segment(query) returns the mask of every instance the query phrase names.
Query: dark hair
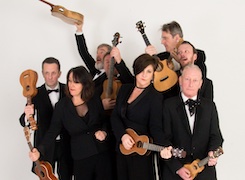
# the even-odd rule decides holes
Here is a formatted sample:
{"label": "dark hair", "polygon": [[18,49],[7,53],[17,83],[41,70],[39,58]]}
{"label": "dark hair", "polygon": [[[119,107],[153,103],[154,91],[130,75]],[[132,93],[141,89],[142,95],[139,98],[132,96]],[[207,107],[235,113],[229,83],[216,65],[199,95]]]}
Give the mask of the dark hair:
{"label": "dark hair", "polygon": [[180,37],[183,38],[183,33],[181,27],[176,21],[172,21],[172,22],[165,24],[164,23],[161,29],[162,31],[169,32],[173,37],[178,34],[179,34]]}
{"label": "dark hair", "polygon": [[148,65],[152,65],[154,70],[155,71],[157,67],[159,60],[160,59],[156,56],[152,56],[148,54],[143,54],[139,56],[135,59],[135,60],[133,64],[133,71],[135,76],[143,71]]}
{"label": "dark hair", "polygon": [[192,47],[194,55],[195,54],[197,54],[197,51],[193,44],[188,41],[183,41],[180,45],[184,44],[188,44]]}
{"label": "dark hair", "polygon": [[73,81],[77,83],[81,83],[83,87],[82,89],[81,98],[86,102],[93,96],[94,92],[94,85],[91,74],[90,74],[84,66],[76,66],[78,67],[71,68],[67,74],[67,92],[66,92],[69,97],[72,97],[68,89],[68,83],[70,74],[73,73]]}
{"label": "dark hair", "polygon": [[52,63],[57,64],[59,72],[60,70],[60,64],[59,60],[55,59],[57,58],[51,57],[49,57],[45,59],[42,63],[42,70],[45,63],[50,64],[54,64]]}

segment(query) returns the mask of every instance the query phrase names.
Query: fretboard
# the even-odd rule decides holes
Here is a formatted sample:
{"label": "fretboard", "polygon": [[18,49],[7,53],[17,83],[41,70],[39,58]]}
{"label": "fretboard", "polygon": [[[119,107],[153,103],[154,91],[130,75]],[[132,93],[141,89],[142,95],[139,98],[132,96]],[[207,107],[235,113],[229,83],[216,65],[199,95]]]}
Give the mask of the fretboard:
{"label": "fretboard", "polygon": [[145,33],[143,33],[142,36],[146,45],[147,46],[151,45],[150,42],[147,37]]}
{"label": "fretboard", "polygon": [[149,143],[143,143],[143,148],[148,150],[160,152],[164,147],[157,145]]}

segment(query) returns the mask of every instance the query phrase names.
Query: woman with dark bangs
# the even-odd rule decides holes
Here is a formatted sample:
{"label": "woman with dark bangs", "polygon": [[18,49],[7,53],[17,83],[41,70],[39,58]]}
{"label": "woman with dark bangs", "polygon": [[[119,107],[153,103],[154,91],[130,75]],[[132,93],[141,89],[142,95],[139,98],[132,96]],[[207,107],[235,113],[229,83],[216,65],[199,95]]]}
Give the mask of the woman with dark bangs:
{"label": "woman with dark bangs", "polygon": [[69,96],[64,98],[58,103],[56,105],[51,125],[41,145],[30,152],[30,158],[35,161],[43,154],[53,142],[63,126],[68,131],[71,137],[71,150],[74,163],[74,176],[75,180],[111,180],[111,162],[108,150],[106,122],[104,120],[104,112],[100,97],[94,94],[94,87],[91,75],[88,72],[82,65],[69,70],[67,77],[67,95]]}

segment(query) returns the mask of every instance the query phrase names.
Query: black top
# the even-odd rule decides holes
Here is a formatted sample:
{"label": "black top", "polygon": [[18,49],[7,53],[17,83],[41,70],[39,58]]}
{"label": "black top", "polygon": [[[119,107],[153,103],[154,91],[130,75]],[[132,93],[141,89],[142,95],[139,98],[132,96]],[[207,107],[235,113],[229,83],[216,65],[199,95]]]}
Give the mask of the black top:
{"label": "black top", "polygon": [[[162,145],[164,138],[162,132],[162,100],[163,96],[158,92],[154,88],[152,84],[147,87],[132,103],[128,104],[127,101],[131,94],[134,88],[134,84],[126,84],[121,87],[117,97],[116,105],[113,111],[111,118],[112,128],[118,143],[122,142],[121,141],[121,137],[127,132],[125,131],[127,128],[131,128],[134,130],[140,135],[146,135],[153,138],[154,143]],[[117,148],[118,150],[118,145]]]}
{"label": "black top", "polygon": [[99,153],[103,151],[107,150],[107,145],[106,141],[101,142],[95,138],[95,131],[102,130],[106,131],[106,124],[104,120],[104,112],[102,104],[98,96],[94,96],[88,103],[87,101],[88,110],[87,114],[82,118],[78,115],[77,111],[70,98],[67,97],[62,99],[56,106],[52,120],[50,128],[41,144],[38,148],[42,154],[46,153],[48,148],[52,143],[55,139],[55,138],[59,133],[63,126],[67,130],[71,137],[71,150],[73,159],[78,160],[86,158]]}

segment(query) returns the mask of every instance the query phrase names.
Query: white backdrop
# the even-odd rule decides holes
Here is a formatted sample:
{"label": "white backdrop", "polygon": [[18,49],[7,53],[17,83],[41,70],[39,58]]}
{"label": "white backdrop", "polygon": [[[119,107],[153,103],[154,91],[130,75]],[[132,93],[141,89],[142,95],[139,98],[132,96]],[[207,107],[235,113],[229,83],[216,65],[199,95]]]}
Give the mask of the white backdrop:
{"label": "white backdrop", "polygon": [[[131,70],[133,60],[144,51],[145,47],[144,41],[134,25],[141,19],[146,25],[145,31],[151,43],[156,46],[159,52],[164,51],[164,47],[160,43],[161,32],[160,28],[162,24],[175,20],[182,26],[184,33],[184,39],[193,43],[196,47],[205,51],[207,58],[206,63],[208,70],[207,74],[214,84],[214,94],[219,114],[221,128],[225,141],[223,146],[225,154],[220,157],[217,167],[218,176],[220,180],[243,179],[243,148],[245,148],[244,138],[244,115],[243,104],[245,100],[242,92],[244,85],[244,56],[245,40],[244,36],[245,28],[244,12],[245,4],[244,0],[209,0],[205,1],[189,0],[182,1],[178,0],[167,1],[159,0],[126,0],[122,1],[116,0],[49,0],[56,5],[61,5],[70,10],[80,12],[85,16],[84,31],[90,53],[95,56],[97,45],[103,42],[110,43],[115,32],[119,32],[123,38],[118,46],[124,59]],[[64,82],[67,71],[72,67],[83,64],[77,50],[74,34],[76,27],[63,22],[59,19],[51,15],[49,6],[37,0],[0,0],[1,7],[0,16],[1,21],[0,36],[0,59],[1,63],[0,70],[1,79],[0,108],[1,119],[0,136],[1,147],[0,152],[0,159],[1,179],[13,180],[20,179],[39,179],[30,172],[31,162],[28,157],[29,150],[21,127],[18,121],[19,116],[23,111],[26,100],[22,94],[22,87],[19,82],[19,76],[25,69],[33,69],[39,73],[38,86],[44,82],[41,76],[41,63],[46,57],[53,56],[60,60],[63,73],[60,80]]]}

